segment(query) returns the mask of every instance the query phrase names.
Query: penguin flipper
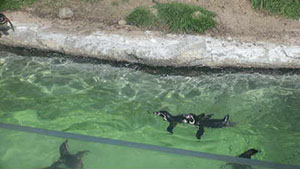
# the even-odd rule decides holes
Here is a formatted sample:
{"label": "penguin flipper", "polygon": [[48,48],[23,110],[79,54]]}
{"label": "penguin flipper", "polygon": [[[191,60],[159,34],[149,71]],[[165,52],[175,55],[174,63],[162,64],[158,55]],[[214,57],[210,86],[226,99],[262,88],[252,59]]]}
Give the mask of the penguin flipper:
{"label": "penguin flipper", "polygon": [[251,148],[253,149],[250,149],[239,155],[238,157],[244,158],[251,159],[251,156],[255,155],[257,153],[261,151]]}
{"label": "penguin flipper", "polygon": [[205,116],[206,119],[210,119],[214,114],[209,114]]}
{"label": "penguin flipper", "polygon": [[58,167],[64,163],[64,162],[60,160],[57,160],[59,161],[55,161],[52,165],[51,163],[51,166],[43,168],[41,169],[63,169],[60,167]]}
{"label": "penguin flipper", "polygon": [[15,31],[14,27],[10,20],[7,18],[8,21],[10,25],[12,30]]}
{"label": "penguin flipper", "polygon": [[224,115],[223,122],[225,124],[227,124],[229,121],[229,115],[228,113],[225,117]]}
{"label": "penguin flipper", "polygon": [[176,127],[177,123],[171,122],[170,121],[169,127],[168,125],[167,131],[173,134],[173,129]]}
{"label": "penguin flipper", "polygon": [[85,151],[80,151],[75,154],[77,158],[78,157],[80,158],[83,157],[86,153],[90,152],[87,150],[83,150]]}
{"label": "penguin flipper", "polygon": [[196,134],[196,138],[198,139],[202,138],[201,137],[204,133],[204,129],[203,125],[199,125],[199,128]]}

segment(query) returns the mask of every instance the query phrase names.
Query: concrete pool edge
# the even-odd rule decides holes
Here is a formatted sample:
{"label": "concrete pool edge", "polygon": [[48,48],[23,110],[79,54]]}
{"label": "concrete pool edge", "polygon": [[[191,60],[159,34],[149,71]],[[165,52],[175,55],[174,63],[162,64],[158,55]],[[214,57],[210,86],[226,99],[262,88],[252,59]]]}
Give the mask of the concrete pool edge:
{"label": "concrete pool edge", "polygon": [[33,48],[58,52],[70,55],[82,56],[112,61],[120,61],[132,63],[136,63],[154,66],[189,67],[202,67],[221,68],[225,67],[252,68],[300,68],[300,46],[292,46],[269,43],[261,42],[255,42],[251,43],[227,39],[218,39],[206,36],[184,35],[180,35],[168,34],[159,36],[149,31],[143,33],[138,35],[126,35],[97,31],[87,33],[85,32],[68,31],[52,28],[54,27],[37,24],[14,22],[15,28],[15,32],[10,31],[10,35],[0,37],[0,44],[17,47]]}

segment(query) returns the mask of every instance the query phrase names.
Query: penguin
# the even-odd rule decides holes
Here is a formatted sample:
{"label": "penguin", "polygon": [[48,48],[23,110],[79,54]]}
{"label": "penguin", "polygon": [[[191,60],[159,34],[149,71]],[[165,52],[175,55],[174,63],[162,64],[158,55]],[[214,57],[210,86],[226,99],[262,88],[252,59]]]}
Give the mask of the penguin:
{"label": "penguin", "polygon": [[252,148],[239,155],[238,156],[238,157],[243,158],[251,159],[251,156],[255,155],[257,153],[262,151]]}
{"label": "penguin", "polygon": [[162,111],[154,112],[152,113],[156,115],[157,115],[163,118],[164,121],[168,121],[169,123],[169,127],[168,125],[167,131],[172,134],[173,134],[173,130],[179,122],[180,123],[187,123],[185,116],[185,114],[180,114],[175,116],[171,115],[168,111],[160,110]]}
{"label": "penguin", "polygon": [[[14,32],[14,27],[10,20],[2,13],[0,13],[0,39],[2,35],[2,33],[6,35],[8,35],[8,32],[7,31],[11,28]],[[7,26],[9,22],[10,26],[10,28]]]}
{"label": "penguin", "polygon": [[71,154],[69,151],[68,143],[68,139],[66,139],[66,141],[61,144],[59,150],[60,148],[60,160],[68,167],[72,169],[83,169],[83,164],[82,159],[83,155],[84,155],[90,151],[88,151],[86,150],[77,152],[76,154]]}
{"label": "penguin", "polygon": [[84,168],[82,158],[85,154],[89,152],[89,151],[86,150],[77,152],[76,154],[71,154],[69,151],[68,143],[68,139],[67,139],[60,145],[59,149],[60,153],[60,156],[59,160],[55,161],[50,167],[43,168],[46,169],[58,169],[62,168],[77,169],[82,169]]}
{"label": "penguin", "polygon": [[191,113],[184,115],[185,119],[184,122],[188,123],[195,126],[199,127],[197,133],[196,132],[196,137],[197,139],[201,139],[201,137],[204,133],[204,127],[215,128],[220,128],[224,127],[233,126],[234,124],[229,121],[229,117],[228,113],[223,119],[212,119],[210,118],[214,115],[212,114],[205,115],[204,113],[203,113],[199,115],[196,115],[192,113]]}
{"label": "penguin", "polygon": [[[242,158],[251,159],[252,156],[259,152],[260,152],[262,151],[252,148],[248,150],[237,156],[238,157]],[[225,164],[228,165],[232,166],[232,169],[251,169],[252,167],[250,165],[244,164],[230,163]]]}

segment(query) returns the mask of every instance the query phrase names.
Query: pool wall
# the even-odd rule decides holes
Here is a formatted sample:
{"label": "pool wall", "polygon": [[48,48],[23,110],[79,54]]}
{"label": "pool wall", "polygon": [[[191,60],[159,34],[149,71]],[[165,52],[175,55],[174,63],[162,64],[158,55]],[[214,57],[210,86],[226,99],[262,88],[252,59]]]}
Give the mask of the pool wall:
{"label": "pool wall", "polygon": [[10,31],[10,35],[0,37],[0,44],[18,47],[34,48],[44,50],[60,52],[71,55],[77,55],[113,61],[121,61],[144,64],[154,66],[165,66],[182,67],[197,66],[201,67],[206,66],[215,68],[230,67],[275,68],[300,68],[300,46],[291,46],[271,43],[259,42],[252,43],[239,41],[231,39],[219,39],[205,36],[164,34],[162,35],[148,31],[137,34],[119,34],[111,32],[106,32],[96,31],[92,32],[68,30],[56,28],[50,24],[32,23],[25,23],[14,21],[15,28],[15,32]]}

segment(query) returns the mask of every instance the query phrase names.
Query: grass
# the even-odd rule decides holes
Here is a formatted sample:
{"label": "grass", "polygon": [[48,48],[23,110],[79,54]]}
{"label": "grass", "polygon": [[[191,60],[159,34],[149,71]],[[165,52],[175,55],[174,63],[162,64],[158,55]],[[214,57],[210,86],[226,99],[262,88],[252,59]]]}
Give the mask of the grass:
{"label": "grass", "polygon": [[[199,33],[203,32],[208,29],[211,28],[215,27],[216,22],[214,21],[213,17],[215,17],[214,13],[198,6],[194,6],[182,3],[179,3],[175,2],[173,3],[167,3],[165,4],[161,3],[156,5],[156,7],[158,11],[158,16],[161,21],[168,25],[169,25],[171,32],[184,32],[188,33],[195,32]],[[194,17],[193,18],[193,14],[198,11],[199,15]]]}
{"label": "grass", "polygon": [[1,1],[0,5],[0,9],[1,11],[4,10],[14,10],[19,9],[24,6],[28,6],[32,4],[38,0],[0,0]]}
{"label": "grass", "polygon": [[[126,17],[126,21],[130,24],[142,27],[151,27],[155,26],[162,27],[168,27],[170,32],[185,33],[190,33],[194,32],[199,33],[203,32],[208,29],[215,27],[216,23],[214,19],[215,15],[214,13],[198,6],[189,5],[183,3],[174,2],[170,3],[158,3],[152,8],[157,9],[157,15],[154,15],[149,9],[145,8],[137,8],[131,13]],[[196,11],[197,15],[194,15]]]}
{"label": "grass", "polygon": [[137,7],[139,8],[135,8],[125,19],[126,20],[128,24],[133,25],[140,27],[146,27],[148,28],[154,26],[156,22],[156,17],[150,10],[150,9],[142,7]]}
{"label": "grass", "polygon": [[288,18],[296,19],[300,19],[300,0],[251,0],[252,2],[252,6],[256,9],[263,9],[267,10],[272,14],[279,14]]}

